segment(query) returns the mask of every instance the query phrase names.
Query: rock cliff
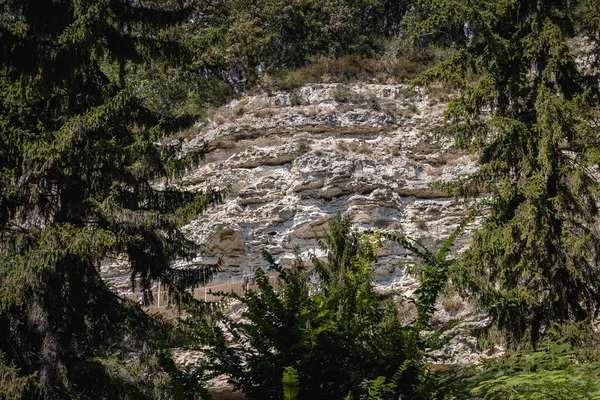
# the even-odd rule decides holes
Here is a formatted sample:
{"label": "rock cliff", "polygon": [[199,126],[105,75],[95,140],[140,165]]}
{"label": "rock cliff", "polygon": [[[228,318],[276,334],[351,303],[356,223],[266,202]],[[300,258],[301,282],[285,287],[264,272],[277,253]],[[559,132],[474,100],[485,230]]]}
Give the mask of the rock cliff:
{"label": "rock cliff", "polygon": [[[317,239],[324,234],[327,220],[337,212],[352,214],[359,229],[377,229],[418,238],[433,246],[446,238],[466,214],[467,208],[431,188],[430,184],[437,180],[447,181],[473,172],[476,167],[474,158],[457,150],[448,142],[435,140],[435,132],[442,124],[444,105],[422,90],[409,91],[401,85],[360,85],[312,84],[289,93],[256,94],[234,101],[216,111],[212,117],[194,131],[183,149],[190,152],[205,147],[210,150],[200,165],[186,174],[181,184],[193,189],[232,185],[226,204],[212,209],[185,228],[196,241],[206,244],[206,251],[197,263],[210,263],[223,256],[224,271],[217,280],[239,280],[254,267],[262,265],[261,250],[266,249],[283,263],[291,263],[293,247],[298,246],[305,255],[308,251],[319,254]],[[413,285],[403,279],[397,260],[403,249],[384,243],[375,275],[378,283],[383,287]]]}
{"label": "rock cliff", "polygon": [[[475,158],[455,149],[451,142],[435,139],[435,132],[442,124],[445,105],[424,91],[409,92],[401,85],[359,85],[313,84],[289,93],[256,94],[235,101],[215,111],[211,118],[194,128],[184,146],[186,152],[208,149],[207,155],[196,168],[187,172],[181,183],[189,189],[230,186],[229,196],[222,205],[213,208],[184,228],[189,236],[205,246],[205,252],[195,263],[214,263],[219,257],[223,258],[224,270],[215,281],[238,281],[253,268],[263,266],[261,251],[267,249],[283,264],[292,264],[294,247],[298,246],[303,254],[313,253],[321,255],[317,240],[324,235],[328,219],[339,212],[352,214],[359,230],[374,229],[417,238],[432,248],[444,241],[469,212],[468,207],[429,187],[435,180],[449,181],[474,172],[476,168]],[[405,259],[404,249],[384,242],[375,271],[376,282],[380,289],[397,289],[409,297],[417,286],[416,280],[405,274],[398,261]],[[475,339],[462,332],[435,354],[446,362],[475,362],[486,355],[476,349]],[[441,323],[470,313],[475,309],[457,296],[440,299],[433,324]],[[174,357],[182,368],[197,364],[201,358],[201,353],[175,350]],[[468,318],[457,329],[485,324],[486,316],[479,314]],[[212,390],[227,388],[225,382],[218,379],[211,383]],[[463,248],[470,238],[459,238],[456,248]],[[127,277],[114,270],[115,284]],[[411,303],[406,302],[406,318],[412,318]]]}

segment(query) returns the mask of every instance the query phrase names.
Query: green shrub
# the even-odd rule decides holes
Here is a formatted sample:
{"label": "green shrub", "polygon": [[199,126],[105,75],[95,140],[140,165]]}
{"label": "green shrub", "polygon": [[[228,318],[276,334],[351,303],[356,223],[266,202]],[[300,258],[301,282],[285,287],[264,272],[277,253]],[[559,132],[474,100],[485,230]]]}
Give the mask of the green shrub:
{"label": "green shrub", "polygon": [[406,324],[395,303],[393,293],[383,294],[375,292],[371,267],[375,263],[380,234],[360,235],[353,231],[350,217],[337,216],[331,220],[327,235],[320,243],[326,254],[326,258],[310,257],[314,267],[310,273],[298,253],[293,268],[281,268],[267,251],[263,255],[270,268],[280,274],[276,291],[270,284],[266,273],[261,270],[256,271],[257,291],[248,291],[242,296],[230,295],[229,298],[241,302],[245,310],[236,322],[221,312],[208,319],[195,315],[185,321],[195,336],[195,348],[202,351],[207,361],[194,374],[205,379],[225,374],[234,389],[243,391],[248,399],[280,399],[282,394],[281,375],[290,379],[286,391],[297,381],[290,376],[291,367],[298,375],[299,398],[320,398],[389,399],[408,398],[416,400],[438,398],[438,378],[428,368],[424,356],[427,350],[437,348],[446,341],[444,328],[433,332],[429,324],[439,294],[446,284],[450,267],[455,263],[447,255],[454,241],[477,212],[477,208],[448,239],[438,253],[431,252],[417,241],[391,235],[385,235],[422,259],[422,263],[413,267],[419,272],[421,284],[416,292],[416,319]]}
{"label": "green shrub", "polygon": [[300,72],[293,70],[295,71],[290,71],[285,74],[281,80],[279,85],[282,90],[293,90],[301,87],[307,83],[305,78]]}
{"label": "green shrub", "polygon": [[293,367],[285,367],[283,374],[282,380],[283,388],[284,400],[297,400],[299,393],[299,380],[298,375],[296,371]]}
{"label": "green shrub", "polygon": [[351,89],[345,86],[339,86],[330,91],[330,95],[333,100],[339,103],[344,103],[349,102],[353,99],[354,95],[354,94]]}
{"label": "green shrub", "polygon": [[359,235],[351,230],[351,218],[338,216],[332,220],[328,235],[321,244],[328,253],[326,261],[312,257],[314,276],[308,273],[299,255],[293,268],[285,269],[276,264],[270,254],[265,253],[265,258],[271,268],[279,273],[280,281],[276,292],[271,286],[265,273],[258,269],[256,275],[257,291],[249,291],[243,296],[231,296],[247,307],[240,321],[234,321],[221,314],[211,321],[198,318],[188,320],[196,335],[198,348],[202,349],[208,361],[198,372],[206,378],[225,373],[234,389],[243,391],[249,399],[281,399],[281,376],[290,365],[296,370],[299,378],[300,398],[322,398],[341,399],[350,392],[358,396],[366,390],[362,380],[373,380],[381,376],[391,379],[401,366],[406,365],[393,392],[416,399],[420,398],[414,390],[426,368],[422,358],[419,335],[411,326],[402,324],[392,299],[375,292],[372,282],[371,264],[376,260],[377,244],[372,237]]}

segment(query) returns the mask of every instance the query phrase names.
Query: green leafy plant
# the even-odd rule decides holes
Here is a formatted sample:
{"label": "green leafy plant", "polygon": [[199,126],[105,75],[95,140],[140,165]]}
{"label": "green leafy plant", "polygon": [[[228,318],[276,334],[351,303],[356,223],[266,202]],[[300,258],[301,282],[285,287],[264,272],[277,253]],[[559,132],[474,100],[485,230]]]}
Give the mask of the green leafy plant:
{"label": "green leafy plant", "polygon": [[547,349],[526,354],[512,354],[505,358],[484,363],[483,370],[468,379],[470,386],[470,393],[477,398],[493,400],[516,399],[591,399],[600,398],[600,362],[575,363],[571,346],[567,344],[560,345],[553,343]]}
{"label": "green leafy plant", "polygon": [[298,375],[296,371],[293,367],[286,367],[284,370],[282,379],[283,389],[283,396],[284,400],[297,400],[299,393],[299,380]]}
{"label": "green leafy plant", "polygon": [[[231,301],[241,302],[245,309],[238,321],[221,314],[208,320],[196,316],[185,321],[196,337],[191,346],[204,352],[207,362],[198,373],[206,379],[225,373],[235,390],[241,390],[250,399],[277,399],[281,397],[281,383],[274,371],[279,371],[292,383],[291,368],[298,374],[299,397],[342,398],[349,394],[354,398],[370,398],[393,399],[401,395],[413,399],[429,399],[437,393],[435,375],[429,371],[424,358],[427,349],[438,348],[445,343],[444,328],[432,332],[429,323],[439,294],[447,282],[453,262],[448,256],[453,243],[484,205],[482,201],[460,225],[437,254],[412,240],[391,235],[375,234],[360,235],[352,231],[350,218],[339,215],[331,220],[328,232],[319,244],[327,252],[325,257],[311,256],[313,268],[310,272],[297,252],[294,267],[282,268],[268,252],[263,254],[271,270],[277,272],[280,279],[276,290],[270,285],[267,274],[261,270],[256,271],[257,291],[248,291],[244,296],[230,295]],[[417,320],[409,324],[402,324],[393,293],[383,294],[375,292],[372,281],[371,265],[376,262],[380,236],[385,236],[404,246],[423,260],[418,269],[421,282],[415,301],[418,312]]]}
{"label": "green leafy plant", "polygon": [[280,375],[290,366],[298,372],[300,397],[342,398],[350,392],[358,394],[367,390],[360,384],[366,379],[375,379],[380,375],[392,378],[402,364],[406,366],[394,392],[417,397],[414,388],[424,367],[418,334],[410,327],[402,324],[391,296],[377,293],[373,288],[371,266],[376,259],[377,239],[370,236],[362,236],[352,231],[350,217],[336,216],[331,222],[329,232],[321,244],[328,254],[323,260],[313,256],[314,269],[310,273],[297,253],[293,268],[281,268],[268,252],[263,255],[272,270],[278,272],[280,280],[276,290],[270,285],[266,273],[261,270],[256,271],[257,291],[249,291],[243,296],[229,295],[231,301],[240,301],[245,307],[241,320],[234,321],[224,315],[212,316],[210,321],[198,317],[185,320],[198,341],[191,344],[204,352],[208,362],[200,369],[205,379],[225,373],[234,388],[242,391],[250,399],[277,399],[281,397]]}
{"label": "green leafy plant", "polygon": [[543,341],[539,341],[537,347],[532,349],[528,343],[524,343],[517,351],[509,350],[501,356],[485,360],[480,365],[454,366],[438,379],[438,387],[441,392],[453,399],[485,399],[489,400],[518,399],[593,399],[600,398],[600,385],[597,380],[600,375],[600,366],[598,353],[597,334],[586,322],[555,324],[548,328]]}

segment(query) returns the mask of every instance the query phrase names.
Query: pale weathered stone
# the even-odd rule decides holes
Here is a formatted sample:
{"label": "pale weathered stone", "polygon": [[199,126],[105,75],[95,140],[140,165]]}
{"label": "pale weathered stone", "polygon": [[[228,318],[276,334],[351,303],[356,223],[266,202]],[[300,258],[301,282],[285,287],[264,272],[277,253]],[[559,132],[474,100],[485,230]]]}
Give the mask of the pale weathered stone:
{"label": "pale weathered stone", "polygon": [[[405,97],[403,85],[356,85],[348,87],[348,101],[342,104],[333,100],[332,91],[341,89],[339,84],[316,84],[303,87],[294,93],[259,94],[234,101],[218,110],[209,120],[198,126],[196,134],[184,146],[185,153],[208,147],[209,152],[199,165],[185,174],[180,184],[190,190],[230,186],[229,196],[225,203],[210,210],[184,228],[188,235],[206,247],[196,264],[211,263],[223,256],[224,270],[215,281],[239,280],[253,268],[265,265],[260,252],[265,248],[286,266],[293,263],[292,250],[298,245],[303,254],[320,254],[317,240],[325,234],[328,219],[339,212],[352,214],[359,230],[379,230],[413,237],[433,247],[444,241],[469,210],[429,186],[436,180],[448,181],[472,173],[476,167],[474,158],[456,150],[448,141],[436,141],[431,133],[442,124],[444,105],[430,100],[419,90],[411,97]],[[373,271],[380,288],[414,288],[414,279],[405,276],[399,262],[405,260],[402,248],[385,242],[379,252],[380,259]],[[111,276],[111,283],[118,286],[127,286],[129,278],[126,268],[112,269],[105,266],[105,273]]]}
{"label": "pale weathered stone", "polygon": [[[260,252],[265,248],[284,264],[293,263],[292,251],[296,245],[306,254],[318,251],[317,239],[325,234],[328,219],[339,212],[352,214],[359,229],[375,229],[413,237],[433,246],[444,240],[468,212],[466,208],[429,186],[436,180],[448,181],[473,172],[477,166],[473,158],[454,149],[449,142],[433,140],[432,132],[442,124],[443,104],[434,104],[418,90],[416,96],[405,98],[403,85],[357,85],[349,87],[349,102],[337,104],[330,93],[341,85],[306,85],[293,96],[304,105],[291,105],[290,93],[249,96],[220,108],[184,147],[185,151],[194,151],[205,146],[212,150],[198,167],[188,172],[183,179],[183,185],[195,189],[231,185],[230,195],[225,204],[210,210],[186,227],[188,234],[200,243],[207,243],[206,252],[198,261],[205,262],[222,256],[225,268],[218,280],[238,280],[254,267],[264,265]],[[382,246],[375,276],[381,287],[414,286],[398,266],[403,250],[389,243]]]}

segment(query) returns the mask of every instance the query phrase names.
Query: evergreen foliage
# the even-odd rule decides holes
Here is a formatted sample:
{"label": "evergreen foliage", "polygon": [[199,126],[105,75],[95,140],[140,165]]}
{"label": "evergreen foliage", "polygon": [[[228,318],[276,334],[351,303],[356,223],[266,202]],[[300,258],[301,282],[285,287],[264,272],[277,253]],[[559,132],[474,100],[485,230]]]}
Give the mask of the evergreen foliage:
{"label": "evergreen foliage", "polygon": [[[0,231],[0,389],[11,398],[139,397],[152,395],[154,388],[139,386],[158,370],[157,360],[151,357],[151,347],[158,334],[147,330],[159,324],[138,308],[113,294],[99,276],[99,265],[108,256],[125,255],[131,266],[131,277],[147,291],[154,280],[161,279],[178,301],[190,298],[182,289],[208,280],[218,266],[186,271],[173,268],[173,260],[194,258],[199,247],[184,237],[178,227],[222,198],[217,190],[198,194],[183,192],[171,183],[199,156],[184,156],[174,147],[156,144],[164,137],[190,122],[189,118],[168,119],[146,108],[127,79],[127,67],[170,57],[186,56],[178,40],[163,33],[165,29],[186,21],[191,9],[175,5],[120,1],[30,1],[10,0],[0,3]],[[151,379],[158,384],[161,378],[158,373]],[[141,361],[136,368],[134,358]]]}
{"label": "evergreen foliage", "polygon": [[[384,399],[481,398],[488,399],[599,398],[597,343],[589,322],[600,312],[600,235],[595,227],[598,219],[600,142],[598,138],[600,5],[594,0],[425,0],[237,0],[200,2],[97,0],[34,1],[6,0],[0,3],[0,348],[0,398],[91,398],[208,397],[201,380],[225,373],[233,385],[251,399],[308,398]],[[328,256],[310,258],[315,270],[308,271],[298,253],[294,268],[282,269],[266,251],[264,258],[281,279],[274,289],[262,269],[256,272],[257,290],[229,298],[244,305],[243,319],[235,322],[219,311],[207,318],[185,289],[208,281],[219,267],[176,269],[172,262],[194,258],[200,247],[182,235],[180,227],[223,197],[223,191],[184,192],[174,182],[202,155],[182,153],[171,135],[190,125],[208,105],[219,104],[262,72],[290,71],[314,56],[347,57],[288,74],[281,86],[290,89],[324,73],[350,81],[377,70],[378,60],[362,64],[355,59],[382,52],[385,42],[392,57],[412,52],[401,76],[410,76],[438,58],[434,53],[407,48],[400,31],[412,27],[420,50],[429,43],[446,44],[453,54],[415,83],[450,80],[459,92],[449,103],[443,134],[454,139],[457,146],[480,156],[480,170],[466,180],[439,185],[455,195],[473,198],[483,193],[489,194],[436,253],[414,240],[387,234],[360,236],[351,229],[351,218],[337,215],[321,245]],[[513,346],[524,351],[484,363],[483,369],[448,375],[449,386],[428,370],[424,355],[447,340],[445,328],[435,330],[430,323],[437,300],[449,277],[460,292],[482,305]],[[132,284],[139,284],[152,302],[150,287],[159,278],[177,303],[189,303],[192,314],[185,322],[195,341],[189,345],[203,351],[209,361],[194,372],[179,371],[167,353],[155,352],[156,344],[167,340],[172,327],[111,292],[99,275],[101,261],[123,255],[130,263]],[[381,235],[400,244],[420,259],[414,267],[421,281],[414,300],[418,314],[412,324],[401,323],[394,295],[375,292],[371,272]],[[490,208],[486,219],[459,263],[448,257],[453,243],[483,206]],[[584,69],[575,61],[587,47],[592,55]],[[560,329],[553,321],[581,321]]]}
{"label": "evergreen foliage", "polygon": [[457,196],[471,196],[482,192],[491,194],[490,213],[453,276],[457,288],[484,307],[497,325],[502,328],[513,345],[527,338],[534,343],[554,320],[583,320],[597,315],[600,303],[600,271],[598,261],[600,238],[594,226],[598,215],[599,185],[593,173],[600,160],[599,143],[595,122],[598,114],[598,80],[593,70],[578,68],[573,50],[578,46],[573,42],[578,27],[577,14],[585,4],[581,1],[487,1],[432,0],[423,4],[421,22],[415,29],[422,35],[434,35],[444,31],[464,31],[463,39],[454,41],[457,49],[446,61],[423,76],[421,82],[442,79],[456,84],[461,94],[450,102],[446,115],[445,134],[453,138],[457,146],[479,155],[480,170],[468,179],[444,186]]}
{"label": "evergreen foliage", "polygon": [[195,20],[195,31],[191,44],[199,56],[196,62],[204,71],[222,78],[226,81],[235,84],[247,82],[257,74],[258,70],[273,72],[303,65],[310,56],[322,55],[334,57],[346,54],[361,55],[371,55],[381,47],[381,38],[397,33],[402,19],[415,1],[409,0],[392,1],[387,0],[233,0],[224,2],[216,1],[204,2],[198,9],[198,16]]}
{"label": "evergreen foliage", "polygon": [[467,227],[480,213],[482,208],[487,204],[487,200],[481,200],[461,222],[444,242],[439,250],[435,252],[425,246],[417,240],[386,233],[381,233],[382,236],[394,242],[399,244],[418,258],[412,265],[412,271],[419,278],[420,284],[414,294],[417,311],[417,319],[415,323],[415,329],[422,330],[430,327],[430,321],[436,309],[436,303],[439,296],[448,283],[450,274],[457,265],[456,259],[450,257],[450,252],[454,245],[457,238],[462,235]]}

